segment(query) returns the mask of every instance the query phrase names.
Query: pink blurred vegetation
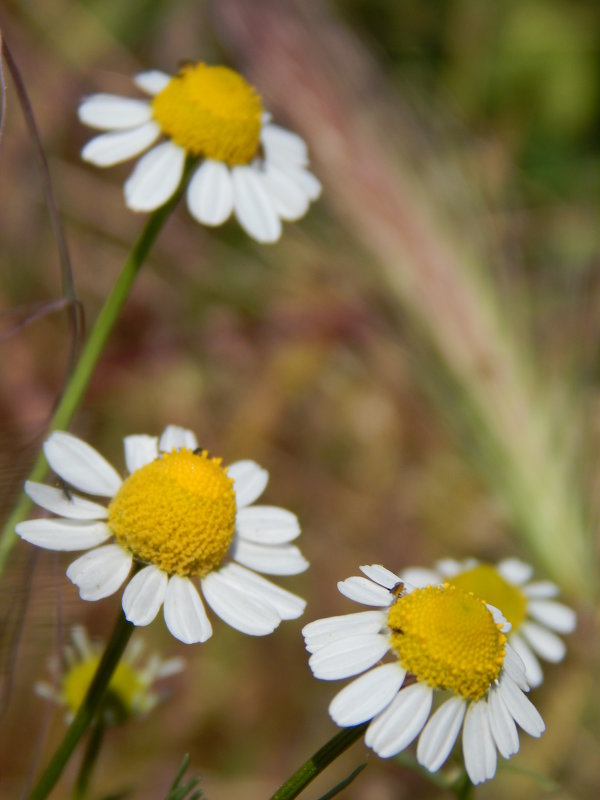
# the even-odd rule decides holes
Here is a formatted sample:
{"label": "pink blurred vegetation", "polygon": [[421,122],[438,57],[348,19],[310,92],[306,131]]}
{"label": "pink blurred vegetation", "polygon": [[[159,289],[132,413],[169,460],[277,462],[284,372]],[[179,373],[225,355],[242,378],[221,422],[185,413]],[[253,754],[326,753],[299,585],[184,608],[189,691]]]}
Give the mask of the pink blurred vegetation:
{"label": "pink blurred vegetation", "polygon": [[[284,583],[309,600],[306,615],[263,640],[243,636],[217,622],[209,643],[187,648],[169,636],[161,621],[137,633],[165,657],[184,655],[187,669],[169,682],[170,698],[145,721],[112,732],[100,757],[93,797],[130,788],[130,798],[163,798],[185,751],[210,800],[264,798],[336,731],[326,709],[336,687],[312,679],[299,633],[304,621],[357,610],[336,591],[336,582],[356,572],[359,564],[381,562],[393,570],[443,557],[522,558],[535,564],[538,577],[556,580],[580,616],[563,665],[549,667],[534,700],[548,726],[540,742],[522,737],[521,753],[476,793],[481,798],[593,798],[600,790],[597,766],[600,708],[594,677],[598,668],[596,528],[598,488],[600,290],[597,233],[600,157],[591,145],[600,115],[598,9],[592,2],[480,4],[473,0],[452,0],[434,8],[395,0],[328,2],[81,2],[8,3],[0,20],[35,110],[71,252],[77,296],[89,328],[142,225],[124,206],[120,187],[131,165],[102,172],[81,163],[77,153],[90,134],[76,122],[77,101],[88,92],[109,91],[134,95],[130,75],[153,66],[172,72],[183,59],[231,64],[255,84],[275,119],[307,139],[313,169],[324,184],[323,198],[300,224],[288,225],[276,246],[258,247],[232,223],[214,231],[202,228],[178,209],[158,237],[71,428],[122,468],[122,437],[130,433],[159,433],[169,422],[194,428],[203,446],[228,461],[253,457],[271,472],[266,502],[295,510],[311,570]],[[0,421],[1,509],[8,514],[43,439],[46,423],[65,382],[71,332],[61,298],[58,258],[35,157],[9,78],[0,154]],[[63,717],[31,691],[76,621],[97,637],[109,634],[119,598],[84,604],[63,574],[68,558],[18,543],[1,584],[0,798],[17,798],[61,739]],[[416,771],[370,756],[368,769],[340,796],[383,800],[444,796]],[[359,742],[301,796],[317,799],[365,757]],[[72,764],[55,796],[66,796],[77,764]]]}

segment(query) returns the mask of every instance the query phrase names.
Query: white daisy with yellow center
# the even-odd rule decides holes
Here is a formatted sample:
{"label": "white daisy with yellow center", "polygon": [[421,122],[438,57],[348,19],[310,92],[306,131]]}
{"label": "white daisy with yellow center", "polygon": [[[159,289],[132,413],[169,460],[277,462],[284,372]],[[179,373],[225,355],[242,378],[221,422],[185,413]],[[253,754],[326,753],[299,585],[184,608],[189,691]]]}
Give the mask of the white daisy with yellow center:
{"label": "white daisy with yellow center", "polygon": [[461,561],[446,559],[438,561],[433,569],[414,567],[402,571],[399,576],[409,586],[420,587],[445,581],[472,593],[500,609],[510,624],[509,641],[524,663],[527,681],[531,687],[538,687],[543,681],[543,673],[539,659],[554,663],[560,662],[566,654],[566,646],[557,634],[567,634],[572,632],[576,625],[576,616],[573,610],[553,599],[559,594],[559,587],[549,581],[532,581],[533,567],[517,559],[510,558],[493,565],[472,559]]}
{"label": "white daisy with yellow center", "polygon": [[[129,718],[140,716],[149,712],[159,703],[163,696],[154,686],[156,682],[180,672],[185,665],[182,658],[162,660],[156,653],[143,660],[143,643],[138,638],[128,646],[111,679],[100,710],[103,721],[108,724],[118,724]],[[84,627],[76,625],[71,632],[72,644],[64,647],[64,659],[53,658],[50,664],[52,682],[40,681],[34,688],[37,694],[65,708],[68,722],[74,717],[85,697],[99,664],[103,649],[99,643],[91,641]]]}
{"label": "white daisy with yellow center", "polygon": [[[462,728],[462,745],[465,767],[472,783],[480,783],[495,775],[498,751],[507,759],[519,750],[518,725],[529,734],[539,738],[545,727],[540,715],[523,692],[528,690],[523,664],[505,639],[509,626],[500,612],[469,593],[448,584],[424,587],[406,594],[398,576],[378,564],[360,568],[366,577],[354,576],[337,584],[342,594],[375,610],[316,620],[302,630],[314,676],[326,680],[338,680],[364,673],[339,692],[328,707],[332,719],[343,728],[369,722],[364,742],[384,759],[398,754],[418,737],[417,760],[432,773],[438,770],[448,757]],[[379,664],[388,655],[391,659]]]}
{"label": "white daisy with yellow center", "polygon": [[140,72],[134,79],[136,86],[151,96],[151,100],[134,99],[108,94],[96,94],[85,99],[79,106],[79,118],[86,125],[106,132],[89,141],[82,150],[83,159],[100,167],[108,167],[139,155],[160,140],[164,139],[140,159],[124,187],[126,204],[134,211],[146,212],[156,210],[173,196],[182,180],[186,158],[200,159],[187,188],[187,204],[191,215],[204,225],[216,226],[225,222],[232,213],[250,236],[262,243],[274,242],[281,236],[281,220],[294,221],[302,217],[321,192],[320,182],[308,170],[307,146],[299,136],[271,123],[254,88],[237,73],[229,68],[198,63],[186,65],[173,77],[159,71]]}
{"label": "white daisy with yellow center", "polygon": [[[94,448],[67,432],[54,432],[44,444],[44,452],[49,465],[65,485],[62,489],[27,481],[25,491],[33,501],[59,518],[26,520],[15,527],[18,536],[42,548],[63,551],[90,550],[70,564],[66,572],[84,600],[99,600],[117,591],[136,567],[123,593],[122,606],[128,620],[139,627],[152,622],[163,605],[166,626],[175,637],[186,643],[205,642],[213,632],[195,583],[199,583],[204,599],[217,615],[234,628],[251,635],[268,635],[285,619],[295,619],[303,613],[305,601],[256,574],[253,570],[273,575],[293,575],[304,571],[309,565],[293,542],[301,531],[295,514],[277,507],[251,504],[264,492],[269,474],[252,460],[238,461],[227,467],[199,447],[195,435],[189,430],[169,425],[160,438],[143,435],[125,437],[125,462],[130,474],[125,480]],[[93,496],[111,498],[107,507],[74,493],[67,486]]]}

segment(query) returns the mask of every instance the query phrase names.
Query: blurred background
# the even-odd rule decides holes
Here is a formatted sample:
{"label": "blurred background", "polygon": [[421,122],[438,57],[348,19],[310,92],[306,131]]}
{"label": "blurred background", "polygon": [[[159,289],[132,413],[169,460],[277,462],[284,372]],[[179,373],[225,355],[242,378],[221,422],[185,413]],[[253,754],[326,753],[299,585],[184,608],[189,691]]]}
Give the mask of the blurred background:
{"label": "blurred background", "polygon": [[[597,795],[600,703],[594,678],[598,668],[597,565],[600,298],[598,222],[600,207],[600,6],[592,0],[509,0],[501,4],[464,0],[419,4],[398,0],[319,2],[112,0],[4,1],[0,21],[28,92],[47,157],[74,265],[75,289],[90,327],[144,222],[125,208],[121,188],[132,164],[101,171],[80,162],[78,152],[91,133],[78,124],[75,111],[81,96],[101,90],[137,96],[130,76],[153,66],[173,73],[184,59],[230,64],[255,84],[276,121],[299,132],[308,141],[312,168],[324,185],[322,199],[272,247],[256,245],[232,222],[213,231],[199,227],[181,206],[169,220],[135,286],[71,428],[122,470],[122,437],[132,432],[158,434],[169,422],[193,428],[204,446],[227,462],[252,457],[271,472],[265,501],[297,512],[303,528],[300,544],[312,568],[280,583],[309,599],[305,616],[262,640],[245,637],[216,620],[210,642],[189,648],[172,639],[161,620],[135,634],[165,657],[185,656],[186,670],[168,682],[169,699],[144,722],[131,723],[108,736],[94,779],[92,797],[163,798],[185,751],[209,800],[268,797],[306,758],[336,732],[326,707],[340,685],[314,681],[299,634],[303,623],[358,608],[338,594],[335,582],[357,572],[359,564],[380,562],[394,570],[444,557],[521,558],[535,564],[537,577],[555,579],[580,616],[564,665],[547,667],[545,683],[532,696],[548,725],[540,742],[522,738],[521,751],[475,794],[483,798],[589,798]],[[5,72],[6,106],[0,153],[0,506],[8,514],[44,437],[45,426],[64,384],[71,341],[67,312],[52,309],[62,294],[58,257],[35,155],[10,77]],[[75,622],[84,622],[94,638],[109,635],[120,599],[86,604],[63,574],[70,558],[17,543],[1,583],[0,797],[18,798],[54,750],[64,730],[62,714],[32,693]],[[427,779],[397,763],[370,756],[366,770],[341,797],[387,800],[447,796]],[[301,796],[318,798],[366,757],[359,742]],[[75,758],[55,796],[67,797],[77,766]]]}

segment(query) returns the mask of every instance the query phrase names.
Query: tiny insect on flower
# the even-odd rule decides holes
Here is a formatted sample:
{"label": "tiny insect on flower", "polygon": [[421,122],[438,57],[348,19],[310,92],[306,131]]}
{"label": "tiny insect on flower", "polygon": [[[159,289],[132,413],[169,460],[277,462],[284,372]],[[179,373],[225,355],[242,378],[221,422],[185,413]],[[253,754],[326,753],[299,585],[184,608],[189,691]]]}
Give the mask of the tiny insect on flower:
{"label": "tiny insect on flower", "polygon": [[302,628],[307,650],[311,653],[309,664],[315,677],[326,680],[355,678],[335,696],[328,709],[336,724],[349,728],[369,721],[364,742],[384,759],[398,754],[418,738],[417,761],[433,773],[447,760],[461,730],[465,768],[474,785],[495,776],[498,751],[506,759],[519,750],[518,726],[534,737],[540,736],[545,726],[538,712],[524,693],[528,690],[523,663],[506,640],[510,626],[499,611],[463,589],[447,584],[412,589],[406,580],[378,564],[360,567],[364,576],[354,576],[337,584],[340,592],[352,600],[370,606],[373,610],[317,620]]}

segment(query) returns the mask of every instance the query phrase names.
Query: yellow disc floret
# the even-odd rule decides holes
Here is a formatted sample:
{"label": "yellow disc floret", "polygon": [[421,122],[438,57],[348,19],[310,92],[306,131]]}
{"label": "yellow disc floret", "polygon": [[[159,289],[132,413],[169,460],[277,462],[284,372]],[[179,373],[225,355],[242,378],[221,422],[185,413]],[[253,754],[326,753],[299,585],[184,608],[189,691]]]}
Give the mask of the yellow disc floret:
{"label": "yellow disc floret", "polygon": [[388,613],[388,626],[391,631],[391,645],[402,666],[419,680],[434,688],[448,690],[462,697],[477,700],[483,696],[500,673],[504,659],[506,637],[500,630],[482,599],[446,583],[444,586],[429,586],[400,597],[391,607]]}
{"label": "yellow disc floret", "polygon": [[140,562],[154,564],[169,575],[192,576],[204,576],[219,566],[231,545],[235,527],[236,505],[232,479],[228,477],[219,459],[209,457],[206,451],[196,452],[184,448],[161,456],[132,473],[120,488],[110,505],[108,522],[118,542]]}
{"label": "yellow disc floret", "polygon": [[490,604],[501,610],[507,621],[511,623],[513,631],[517,630],[525,619],[527,608],[527,598],[520,588],[506,581],[494,566],[488,564],[480,564],[448,579],[449,584],[457,586],[466,591],[470,591]]}
{"label": "yellow disc floret", "polygon": [[220,66],[209,66],[203,63],[186,65],[152,101],[153,116],[165,134],[190,154],[220,161],[232,166],[249,163],[257,155],[263,110],[260,98],[255,89],[233,70]]}
{"label": "yellow disc floret", "polygon": [[[129,716],[143,709],[142,697],[147,688],[138,671],[125,661],[121,659],[110,681],[103,705],[112,711],[113,717],[116,711],[119,716]],[[86,658],[72,665],[68,670],[63,678],[61,690],[61,700],[71,713],[75,714],[81,705],[96,672],[101,657],[97,655]]]}

